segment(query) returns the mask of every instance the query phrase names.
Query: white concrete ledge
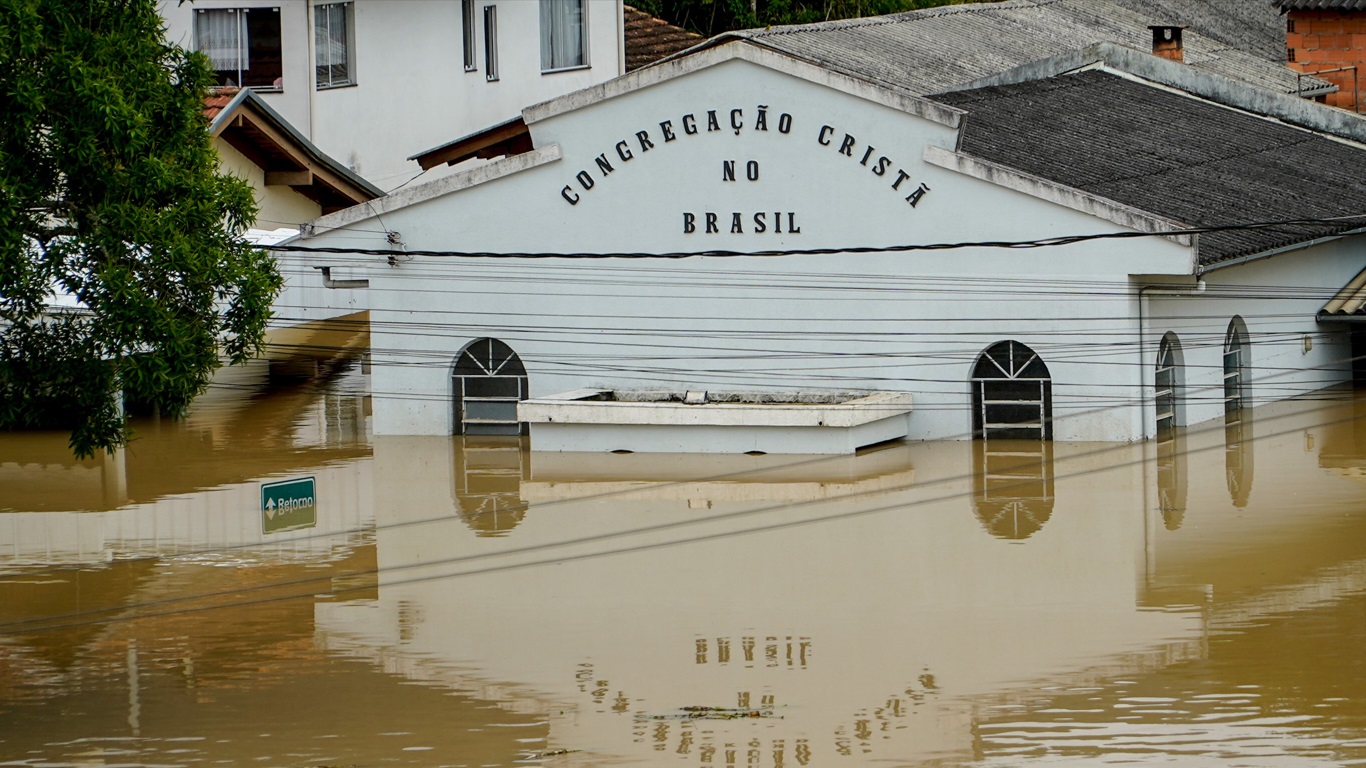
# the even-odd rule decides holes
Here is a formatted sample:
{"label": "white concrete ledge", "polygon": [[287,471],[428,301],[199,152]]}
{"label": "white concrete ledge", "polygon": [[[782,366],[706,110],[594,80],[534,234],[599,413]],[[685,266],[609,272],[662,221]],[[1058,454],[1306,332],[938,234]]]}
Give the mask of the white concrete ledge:
{"label": "white concrete ledge", "polygon": [[908,393],[888,392],[842,397],[832,393],[810,393],[782,398],[758,393],[643,393],[579,390],[558,395],[522,401],[518,407],[519,419],[531,424],[531,448],[536,451],[627,451],[638,452],[848,454],[863,446],[907,436],[913,397]]}

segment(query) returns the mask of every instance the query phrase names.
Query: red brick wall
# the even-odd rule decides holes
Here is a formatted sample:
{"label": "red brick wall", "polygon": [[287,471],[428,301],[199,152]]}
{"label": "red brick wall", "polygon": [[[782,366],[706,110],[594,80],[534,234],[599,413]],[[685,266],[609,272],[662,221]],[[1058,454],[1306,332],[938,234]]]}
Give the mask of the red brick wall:
{"label": "red brick wall", "polygon": [[1350,109],[1366,108],[1366,12],[1319,10],[1292,10],[1287,15],[1287,59],[1290,67],[1309,74],[1342,67],[1356,67],[1356,71],[1324,72],[1316,76],[1340,86],[1339,92],[1327,96],[1327,103]]}

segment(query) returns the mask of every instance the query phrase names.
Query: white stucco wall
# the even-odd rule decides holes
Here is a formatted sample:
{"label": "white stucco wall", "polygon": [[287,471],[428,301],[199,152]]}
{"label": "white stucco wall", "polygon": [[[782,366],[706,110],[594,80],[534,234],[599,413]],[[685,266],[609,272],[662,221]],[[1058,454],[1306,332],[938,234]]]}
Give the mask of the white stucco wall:
{"label": "white stucco wall", "polygon": [[[193,13],[196,8],[272,7],[280,8],[284,58],[283,93],[260,93],[267,102],[326,153],[385,190],[399,186],[422,169],[407,157],[516,116],[526,106],[615,77],[622,72],[621,0],[588,0],[589,67],[543,74],[540,67],[539,3],[529,0],[480,0],[476,5],[477,70],[466,73],[463,64],[461,4],[456,0],[354,0],[353,86],[317,89],[314,77],[311,10],[311,0],[198,0],[192,4],[161,0],[170,41],[193,48]],[[499,80],[488,82],[484,62],[483,7],[498,7]],[[444,166],[428,173],[434,177],[450,171]]]}
{"label": "white stucco wall", "polygon": [[[977,247],[951,250],[738,257],[498,260],[396,255],[349,260],[370,264],[376,432],[438,435],[451,430],[449,366],[465,344],[483,335],[502,339],[518,352],[529,371],[533,397],[584,387],[749,390],[857,389],[907,391],[915,395],[912,438],[969,438],[969,378],[974,359],[991,343],[1012,338],[1040,352],[1051,370],[1057,440],[1133,439],[1142,433],[1137,403],[1143,381],[1132,363],[1138,306],[1129,274],[1190,274],[1191,249],[1159,237],[1024,250]],[[539,153],[511,158],[477,172],[486,182],[461,190],[468,180],[452,176],[378,203],[385,230],[400,232],[406,249],[556,253],[752,251],[1020,240],[1121,229],[1115,224],[922,161],[925,146],[955,147],[955,128],[846,91],[739,59],[730,61],[532,123]],[[387,247],[376,219],[352,214],[322,219],[310,246]],[[723,231],[705,235],[707,211],[716,212]],[[928,189],[913,208],[904,198],[922,182]],[[759,104],[767,107],[768,131],[755,130]],[[737,181],[723,181],[723,162],[736,161]],[[753,213],[766,212],[767,232],[755,234]],[[700,228],[685,234],[684,213],[693,213]],[[695,136],[681,130],[687,114],[700,126]],[[729,232],[735,212],[741,212],[743,235]],[[721,130],[707,131],[708,110],[715,110]],[[855,140],[848,157],[838,151],[846,133]],[[781,214],[785,232],[773,233],[772,211]],[[792,116],[789,133],[776,129],[783,113]],[[749,161],[757,163],[758,181],[744,178]],[[890,160],[884,176],[873,173],[883,155]],[[898,168],[910,177],[892,190]],[[666,140],[662,123],[669,120],[675,139]],[[801,233],[787,232],[789,212]],[[617,142],[633,156],[622,162]],[[599,170],[600,155],[614,170]]]}
{"label": "white stucco wall", "polygon": [[1347,324],[1317,324],[1315,313],[1362,269],[1365,238],[1355,236],[1207,272],[1203,277],[1204,289],[1186,296],[1153,295],[1146,300],[1149,311],[1144,349],[1149,413],[1145,421],[1150,436],[1154,426],[1151,412],[1152,378],[1161,339],[1168,330],[1176,334],[1181,344],[1183,360],[1180,408],[1186,425],[1223,417],[1223,351],[1228,327],[1235,314],[1244,320],[1248,334],[1248,395],[1254,405],[1300,395],[1351,380],[1351,351]]}

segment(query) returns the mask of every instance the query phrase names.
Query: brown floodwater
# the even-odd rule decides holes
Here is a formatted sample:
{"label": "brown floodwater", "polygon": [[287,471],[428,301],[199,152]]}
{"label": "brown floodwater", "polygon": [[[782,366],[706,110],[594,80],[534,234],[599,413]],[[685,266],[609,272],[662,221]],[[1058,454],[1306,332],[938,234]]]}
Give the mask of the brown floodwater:
{"label": "brown floodwater", "polygon": [[[0,434],[0,766],[663,766],[730,767],[1169,764],[1184,766],[1328,766],[1366,763],[1366,407],[1348,390],[1261,408],[1237,424],[1196,425],[1161,444],[899,443],[847,458],[538,454],[533,442],[370,436],[365,377],[353,370],[325,384],[253,394],[250,381],[218,388],[183,422],[139,420],[137,441],[117,456],[76,462],[57,433]],[[270,510],[281,487],[298,491],[300,505]]]}

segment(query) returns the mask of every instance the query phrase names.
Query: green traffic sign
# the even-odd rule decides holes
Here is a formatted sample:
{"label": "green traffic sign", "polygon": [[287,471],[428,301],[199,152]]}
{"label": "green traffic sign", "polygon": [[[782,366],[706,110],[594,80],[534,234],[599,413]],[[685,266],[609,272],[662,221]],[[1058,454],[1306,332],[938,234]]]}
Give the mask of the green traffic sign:
{"label": "green traffic sign", "polygon": [[313,477],[261,484],[261,504],[263,533],[268,534],[297,529],[314,527],[316,523],[316,507],[315,482]]}

